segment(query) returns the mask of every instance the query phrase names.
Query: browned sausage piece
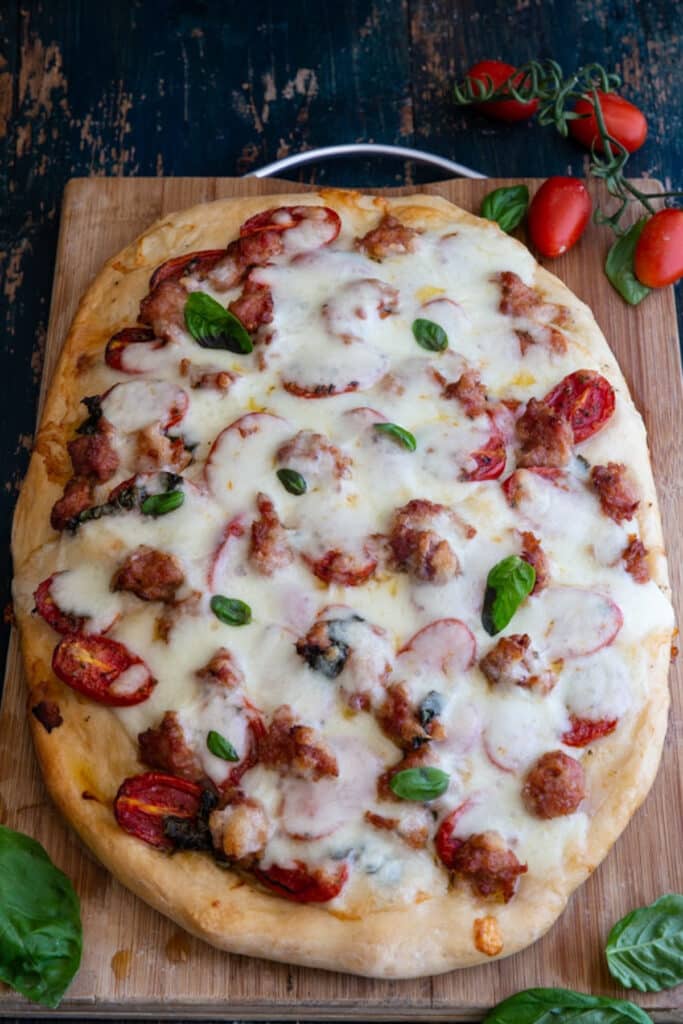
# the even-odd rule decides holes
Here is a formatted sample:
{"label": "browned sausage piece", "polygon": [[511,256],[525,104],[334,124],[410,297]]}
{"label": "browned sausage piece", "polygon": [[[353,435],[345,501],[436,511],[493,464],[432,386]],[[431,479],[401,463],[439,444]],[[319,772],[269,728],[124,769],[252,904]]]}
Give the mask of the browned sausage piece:
{"label": "browned sausage piece", "polygon": [[547,557],[537,537],[531,531],[522,531],[521,536],[522,543],[521,558],[534,568],[536,575],[535,584],[532,593],[538,593],[548,585],[550,573]]}
{"label": "browned sausage piece", "polygon": [[490,831],[471,835],[454,851],[451,866],[454,873],[468,880],[475,891],[481,896],[502,898],[504,902],[508,902],[516,891],[519,875],[527,871],[527,866],[520,863],[512,850],[506,847],[502,837],[496,832]]}
{"label": "browned sausage piece", "polygon": [[179,473],[192,461],[192,454],[185,447],[182,437],[169,438],[162,430],[157,422],[135,433],[135,470],[140,473],[155,472],[159,470],[168,470]]}
{"label": "browned sausage piece", "polygon": [[406,687],[399,682],[387,688],[385,700],[378,710],[376,716],[379,725],[386,735],[402,748],[408,750],[414,750],[430,740],[430,734],[420,723],[417,710],[410,701]]}
{"label": "browned sausage piece", "polygon": [[119,458],[106,433],[99,432],[94,434],[80,436],[69,442],[67,446],[74,470],[75,475],[93,477],[99,482],[108,481],[115,473],[119,465]]}
{"label": "browned sausage piece", "polygon": [[543,665],[538,655],[530,646],[529,634],[513,635],[499,639],[497,643],[480,661],[480,668],[491,684],[505,683],[530,689],[543,694],[550,692],[557,681],[557,676],[551,667]]}
{"label": "browned sausage piece", "polygon": [[159,284],[141,300],[138,319],[141,323],[150,325],[158,338],[169,339],[170,327],[185,328],[184,311],[188,296],[186,289],[178,280],[168,279]]}
{"label": "browned sausage piece", "polygon": [[271,722],[264,735],[259,741],[259,760],[265,767],[274,768],[283,774],[289,773],[302,778],[314,781],[327,776],[334,777],[338,776],[338,767],[336,758],[320,735],[313,729],[296,722],[291,709],[288,705],[283,705],[274,711]]}
{"label": "browned sausage piece", "polygon": [[301,430],[277,450],[276,459],[279,465],[299,471],[309,483],[313,478],[321,481],[330,480],[338,480],[349,476],[350,458],[344,454],[323,435],[309,430]]}
{"label": "browned sausage piece", "polygon": [[617,522],[632,519],[639,505],[639,496],[635,484],[630,478],[625,464],[609,462],[606,466],[598,465],[593,467],[591,473],[591,481],[598,494],[603,513]]}
{"label": "browned sausage piece", "polygon": [[532,398],[529,402],[525,411],[516,424],[516,430],[520,445],[520,451],[517,460],[518,467],[532,467],[536,466],[560,468],[566,465],[571,455],[573,440],[573,432],[570,422],[563,416],[557,413],[550,407]]}
{"label": "browned sausage piece", "polygon": [[185,577],[179,561],[174,555],[143,545],[132,552],[115,574],[111,584],[112,590],[120,590],[129,591],[145,601],[162,601],[168,603],[174,601],[177,590],[184,583]]}
{"label": "browned sausage piece", "polygon": [[560,750],[555,750],[542,755],[528,773],[522,791],[522,797],[528,811],[540,818],[547,819],[573,814],[578,808],[586,794],[584,772],[580,762]]}
{"label": "browned sausage piece", "polygon": [[139,734],[138,739],[140,758],[143,762],[151,767],[166,771],[191,781],[199,781],[205,776],[199,760],[187,744],[184,733],[178,719],[176,712],[168,711],[164,715],[159,726],[147,730]]}
{"label": "browned sausage piece", "polygon": [[94,499],[93,484],[87,478],[75,476],[66,483],[62,497],[56,501],[52,508],[50,520],[52,528],[59,531],[64,530],[72,519],[91,506]]}
{"label": "browned sausage piece", "polygon": [[433,527],[439,517],[446,516],[459,526],[459,522],[450,509],[445,506],[422,499],[415,499],[395,511],[389,535],[389,539],[396,566],[399,570],[409,572],[418,579],[442,585],[460,572],[459,560],[448,542]]}
{"label": "browned sausage piece", "polygon": [[270,289],[267,285],[258,283],[248,278],[240,296],[229,304],[228,308],[241,322],[247,331],[253,335],[261,325],[272,323],[273,318],[273,301]]}
{"label": "browned sausage piece", "polygon": [[232,860],[243,861],[257,856],[262,853],[268,840],[270,831],[268,819],[265,810],[260,802],[252,799],[243,798],[212,812],[209,818],[209,825],[214,846]]}
{"label": "browned sausage piece", "polygon": [[460,403],[468,417],[473,419],[484,414],[488,408],[486,390],[482,384],[479,372],[475,370],[466,370],[457,381],[445,385],[442,394],[445,399],[455,399]]}
{"label": "browned sausage piece", "polygon": [[634,535],[629,537],[629,542],[622,555],[626,571],[631,575],[635,582],[643,584],[648,582],[651,577],[648,562],[648,552],[640,540]]}
{"label": "browned sausage piece", "polygon": [[378,226],[356,241],[356,248],[363,252],[372,259],[381,260],[389,255],[402,254],[414,251],[414,242],[417,232],[403,224],[396,218],[388,214],[383,217]]}
{"label": "browned sausage piece", "polygon": [[257,497],[258,518],[252,523],[249,558],[256,570],[263,575],[272,576],[276,571],[289,565],[293,559],[293,552],[287,540],[287,533],[279,519],[272,501],[264,493],[259,493]]}
{"label": "browned sausage piece", "polygon": [[206,665],[196,672],[198,678],[210,682],[214,682],[229,688],[235,688],[241,686],[244,682],[244,675],[232,653],[226,647],[220,647]]}

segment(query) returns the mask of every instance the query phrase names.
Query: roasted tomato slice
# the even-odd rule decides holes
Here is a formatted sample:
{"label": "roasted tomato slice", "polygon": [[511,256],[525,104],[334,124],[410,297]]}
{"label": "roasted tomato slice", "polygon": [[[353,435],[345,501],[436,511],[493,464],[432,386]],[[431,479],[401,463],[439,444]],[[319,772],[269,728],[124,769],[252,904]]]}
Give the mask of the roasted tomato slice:
{"label": "roasted tomato slice", "polygon": [[574,435],[574,443],[579,443],[586,440],[600,430],[612,416],[615,406],[615,394],[612,385],[600,374],[591,370],[579,370],[567,375],[542,401],[570,421]]}
{"label": "roasted tomato slice", "polygon": [[173,840],[164,834],[164,822],[169,817],[192,820],[198,816],[203,788],[196,783],[168,774],[153,771],[127,778],[120,787],[114,801],[114,813],[119,826],[130,834],[157,848],[171,850],[176,846]]}
{"label": "roasted tomato slice", "polygon": [[336,897],[341,891],[348,878],[348,866],[343,864],[331,871],[320,869],[309,870],[303,861],[295,861],[295,868],[285,868],[274,864],[266,870],[254,869],[254,875],[264,886],[281,896],[292,901],[302,903],[319,903],[326,902]]}
{"label": "roasted tomato slice", "polygon": [[341,223],[339,216],[333,209],[321,206],[289,206],[268,209],[248,219],[240,228],[240,236],[244,237],[263,231],[283,232],[297,227],[304,221],[308,221],[311,229],[310,244],[305,246],[307,250],[329,244],[336,239],[340,231]]}
{"label": "roasted tomato slice", "polygon": [[591,720],[572,715],[570,719],[571,727],[562,736],[562,743],[572,747],[584,747],[596,740],[608,735],[614,731],[618,723],[618,719],[605,719]]}
{"label": "roasted tomato slice", "polygon": [[471,807],[473,803],[472,798],[468,798],[450,812],[440,825],[435,838],[435,844],[438,856],[442,862],[448,869],[452,869],[455,852],[463,845],[464,840],[455,837],[453,833],[457,824],[463,813]]}
{"label": "roasted tomato slice", "polygon": [[222,258],[226,256],[226,249],[208,250],[196,251],[173,258],[160,265],[154,272],[150,279],[149,286],[150,292],[164,281],[176,279],[199,270],[208,271]]}
{"label": "roasted tomato slice", "polygon": [[72,634],[64,637],[53,651],[52,668],[58,678],[75,690],[84,694],[97,702],[110,706],[129,706],[141,703],[149,697],[156,683],[145,663],[122,644],[110,638],[95,634],[86,636]]}
{"label": "roasted tomato slice", "polygon": [[500,477],[504,471],[506,463],[506,451],[505,440],[501,432],[495,426],[488,441],[479,449],[469,454],[469,459],[474,461],[474,468],[462,470],[461,478],[466,481],[477,482],[496,479]]}
{"label": "roasted tomato slice", "polygon": [[145,371],[132,369],[124,365],[126,353],[130,346],[145,344],[151,344],[154,349],[163,347],[164,342],[156,338],[153,329],[145,327],[127,327],[113,335],[107,344],[105,351],[105,362],[111,368],[120,372],[131,373],[140,373]]}
{"label": "roasted tomato slice", "polygon": [[57,632],[67,635],[81,632],[87,620],[87,616],[78,616],[61,610],[55,601],[51,593],[51,588],[55,578],[61,573],[55,573],[42,581],[34,593],[35,609],[42,618]]}

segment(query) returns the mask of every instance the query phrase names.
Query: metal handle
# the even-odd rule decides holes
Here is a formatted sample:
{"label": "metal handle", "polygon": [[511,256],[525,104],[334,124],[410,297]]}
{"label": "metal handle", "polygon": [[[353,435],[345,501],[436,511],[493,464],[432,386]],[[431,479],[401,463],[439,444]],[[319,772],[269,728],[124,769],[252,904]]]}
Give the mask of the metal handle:
{"label": "metal handle", "polygon": [[388,156],[435,166],[458,176],[473,179],[483,179],[487,176],[473,169],[441,156],[408,147],[390,145],[361,143],[363,144],[340,144],[306,151],[289,156],[248,173],[245,177],[264,178],[286,170],[322,160],[351,156],[367,155],[372,156]]}

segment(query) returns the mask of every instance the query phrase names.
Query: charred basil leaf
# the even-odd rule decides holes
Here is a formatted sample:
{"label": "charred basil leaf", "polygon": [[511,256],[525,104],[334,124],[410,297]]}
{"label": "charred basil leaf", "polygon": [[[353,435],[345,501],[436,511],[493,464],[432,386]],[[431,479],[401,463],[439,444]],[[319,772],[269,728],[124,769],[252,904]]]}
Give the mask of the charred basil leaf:
{"label": "charred basil leaf", "polygon": [[324,623],[327,643],[309,643],[305,639],[297,642],[296,647],[297,653],[302,656],[312,669],[321,673],[330,679],[335,679],[343,671],[350,653],[350,646],[345,638],[346,626],[349,621],[364,621],[358,616],[354,616],[350,619],[329,620]]}
{"label": "charred basil leaf", "polygon": [[432,722],[434,718],[438,717],[443,709],[443,697],[439,692],[432,690],[426,696],[419,705],[419,719],[422,726],[426,727]]}
{"label": "charred basil leaf", "polygon": [[444,351],[448,346],[448,336],[441,326],[431,320],[423,318],[417,318],[412,325],[412,331],[416,341],[420,346],[429,351]]}
{"label": "charred basil leaf", "polygon": [[497,223],[504,232],[511,232],[520,224],[527,211],[529,203],[529,191],[527,185],[516,185],[518,186],[503,187],[493,190],[483,200],[480,212],[481,216]]}
{"label": "charred basil leaf", "polygon": [[551,1021],[566,1022],[582,1021],[586,1024],[652,1024],[651,1019],[645,1011],[631,1002],[589,995],[560,988],[533,988],[519,992],[503,1001],[493,1008],[485,1018],[484,1024],[547,1024]]}
{"label": "charred basil leaf", "polygon": [[190,819],[171,815],[167,816],[163,819],[163,830],[166,837],[172,840],[175,845],[176,849],[200,851],[212,849],[212,838],[208,822],[210,814],[217,804],[218,800],[216,794],[209,789],[204,789],[201,794],[199,806],[196,817]]}
{"label": "charred basil leaf", "polygon": [[241,626],[251,622],[251,609],[246,603],[238,599],[231,598],[221,595],[214,595],[211,599],[210,604],[211,610],[218,619],[225,624],[233,626]]}
{"label": "charred basil leaf", "polygon": [[634,268],[634,254],[638,240],[648,218],[641,218],[626,231],[610,248],[605,265],[605,272],[610,282],[626,302],[632,305],[637,305],[650,293],[651,289],[642,284],[635,275]]}
{"label": "charred basil leaf", "polygon": [[394,794],[405,800],[424,802],[434,799],[443,794],[448,788],[450,777],[447,773],[437,768],[427,766],[418,768],[406,769],[395,774],[390,781],[390,787]]}
{"label": "charred basil leaf", "polygon": [[408,450],[412,452],[416,450],[416,440],[413,434],[396,424],[388,422],[383,423],[374,423],[373,428],[379,432],[390,436]]}
{"label": "charred basil leaf", "polygon": [[289,493],[298,496],[303,495],[307,490],[307,484],[305,478],[295,470],[287,468],[283,468],[278,470],[276,475],[283,486]]}
{"label": "charred basil leaf", "polygon": [[511,620],[521,603],[533,589],[536,577],[535,568],[515,554],[504,559],[491,569],[488,575],[482,614],[482,624],[489,635],[493,636],[502,630]]}
{"label": "charred basil leaf", "polygon": [[148,515],[154,518],[165,515],[179,508],[184,503],[185,497],[183,490],[172,490],[164,493],[148,495],[143,501],[141,506],[141,510],[144,515]]}
{"label": "charred basil leaf", "polygon": [[185,322],[188,330],[195,340],[203,347],[213,349],[222,349],[241,354],[247,354],[253,351],[253,343],[243,324],[237,317],[205,292],[195,291],[190,294],[185,305],[184,312]]}
{"label": "charred basil leaf", "polygon": [[637,908],[614,925],[607,939],[606,954],[609,971],[620,984],[627,988],[635,988],[641,991],[656,991],[677,986],[683,982],[683,894],[670,894],[661,897],[649,906]]}
{"label": "charred basil leaf", "polygon": [[113,500],[85,509],[69,521],[66,528],[69,532],[74,533],[80,526],[89,521],[124,511],[128,511],[139,507],[145,495],[144,491],[135,484],[122,490]]}
{"label": "charred basil leaf", "polygon": [[102,417],[102,412],[101,408],[102,396],[98,395],[85,397],[80,401],[86,406],[89,415],[77,429],[76,432],[83,435],[91,435],[98,432],[100,421]]}
{"label": "charred basil leaf", "polygon": [[70,881],[51,861],[43,847],[32,838],[0,825],[0,979],[31,1000],[55,1009],[79,967],[82,951],[82,931],[79,900]]}
{"label": "charred basil leaf", "polygon": [[213,755],[224,760],[232,762],[238,762],[240,758],[232,744],[217,731],[209,730],[206,743],[209,750]]}

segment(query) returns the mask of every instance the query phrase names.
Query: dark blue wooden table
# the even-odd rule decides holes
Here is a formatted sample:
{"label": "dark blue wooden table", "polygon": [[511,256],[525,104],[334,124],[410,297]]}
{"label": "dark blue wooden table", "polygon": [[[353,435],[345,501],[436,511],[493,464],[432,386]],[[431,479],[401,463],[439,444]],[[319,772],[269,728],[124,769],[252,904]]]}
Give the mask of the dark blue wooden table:
{"label": "dark blue wooden table", "polygon": [[[402,0],[109,0],[100,4],[91,0],[4,0],[0,5],[0,318],[3,333],[0,357],[0,417],[5,485],[0,491],[0,607],[9,606],[10,559],[8,545],[11,516],[31,449],[63,187],[69,177],[88,175],[231,175],[243,173],[293,151],[342,142],[388,142],[433,150],[494,176],[584,174],[587,155],[552,131],[533,124],[507,127],[453,107],[450,86],[477,59],[496,56],[517,64],[533,57],[555,57],[568,72],[578,64],[597,60],[623,74],[625,94],[644,110],[651,128],[647,144],[628,162],[631,174],[658,177],[669,187],[683,187],[682,72],[681,5],[673,0]],[[434,174],[409,165],[356,161],[302,171],[303,179],[347,185],[385,185],[432,179]]]}

